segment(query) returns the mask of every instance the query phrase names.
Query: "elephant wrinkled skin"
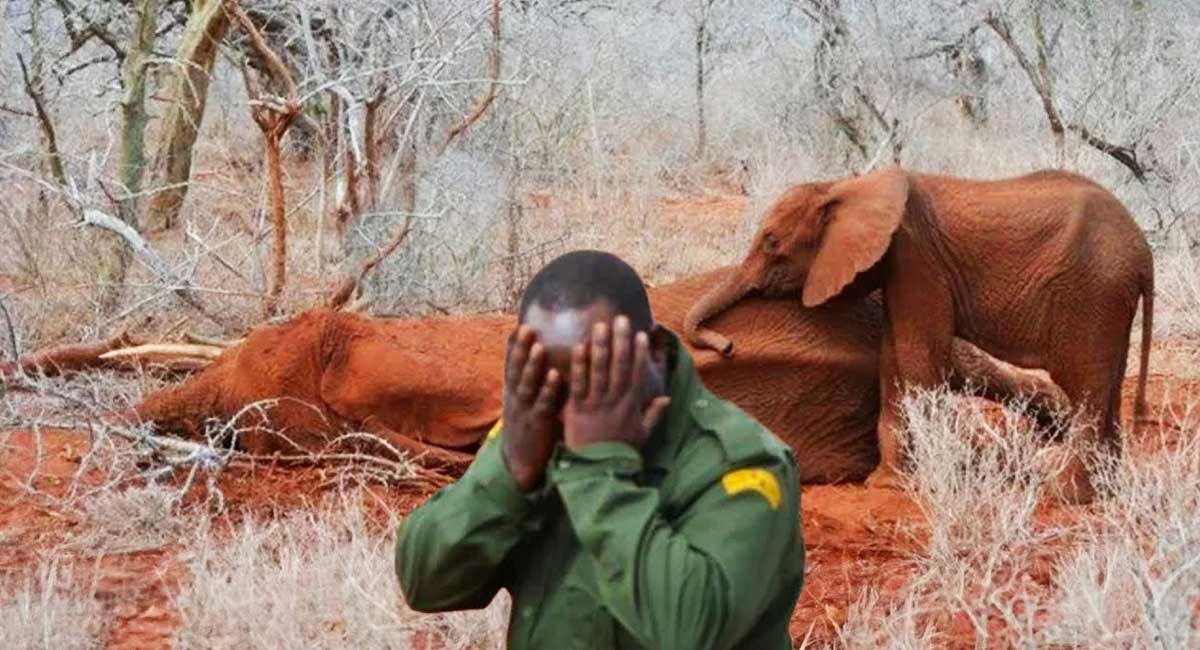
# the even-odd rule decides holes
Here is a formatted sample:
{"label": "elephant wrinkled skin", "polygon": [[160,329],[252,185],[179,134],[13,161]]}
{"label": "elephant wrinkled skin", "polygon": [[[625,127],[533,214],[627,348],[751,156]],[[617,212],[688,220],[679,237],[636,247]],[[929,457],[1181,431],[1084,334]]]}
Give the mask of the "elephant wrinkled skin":
{"label": "elephant wrinkled skin", "polygon": [[[256,454],[321,450],[341,432],[359,430],[374,432],[396,447],[460,472],[470,460],[472,451],[499,416],[504,342],[514,324],[512,315],[406,320],[373,319],[346,313],[315,309],[280,325],[259,327],[207,368],[182,383],[151,395],[135,408],[138,416],[163,428],[197,433],[207,418],[227,419],[242,412],[239,446]],[[718,394],[732,400],[769,427],[796,450],[803,483],[862,480],[879,462],[874,428],[879,405],[877,359],[882,316],[877,300],[840,301],[817,309],[799,309],[792,300],[749,299],[718,317],[713,324],[739,337],[741,354],[731,360],[707,350],[693,350],[702,380]],[[1002,364],[967,344],[956,353],[965,374],[989,387],[995,397],[1037,393],[1049,409],[1061,402],[1061,394],[1043,375]],[[724,268],[649,290],[655,316],[669,328],[679,332],[686,312],[699,296],[734,271]],[[262,412],[244,407],[260,400],[274,401]],[[284,432],[275,436],[266,427]]]}
{"label": "elephant wrinkled skin", "polygon": [[[835,298],[854,300],[881,288],[886,312],[879,344],[882,410],[877,429],[883,458],[868,483],[885,486],[894,484],[901,456],[896,436],[899,391],[910,386],[932,387],[950,375],[955,340],[968,341],[997,358],[1025,367],[1046,369],[1074,406],[1095,423],[1086,428],[1108,453],[1120,454],[1117,427],[1130,333],[1139,298],[1143,301],[1143,332],[1135,416],[1142,416],[1152,327],[1153,260],[1146,238],[1127,210],[1112,194],[1087,178],[1066,172],[1044,171],[1002,180],[967,180],[890,168],[860,177],[798,185],[784,192],[770,208],[739,270],[698,300],[685,319],[685,337],[693,344],[733,356],[733,343],[719,323],[703,324],[751,294],[798,297],[805,307],[833,304]],[[1084,460],[1076,454],[1058,484],[1065,501],[1089,502],[1095,495]],[[731,332],[741,348],[743,334]]]}

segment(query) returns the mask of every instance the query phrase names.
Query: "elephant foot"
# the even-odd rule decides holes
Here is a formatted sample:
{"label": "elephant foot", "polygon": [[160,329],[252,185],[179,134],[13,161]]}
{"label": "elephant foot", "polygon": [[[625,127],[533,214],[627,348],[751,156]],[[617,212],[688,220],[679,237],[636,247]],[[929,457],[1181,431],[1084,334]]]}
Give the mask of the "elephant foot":
{"label": "elephant foot", "polygon": [[874,470],[867,478],[865,483],[868,488],[876,489],[899,490],[903,490],[903,484],[900,476],[895,470],[887,466],[881,465]]}

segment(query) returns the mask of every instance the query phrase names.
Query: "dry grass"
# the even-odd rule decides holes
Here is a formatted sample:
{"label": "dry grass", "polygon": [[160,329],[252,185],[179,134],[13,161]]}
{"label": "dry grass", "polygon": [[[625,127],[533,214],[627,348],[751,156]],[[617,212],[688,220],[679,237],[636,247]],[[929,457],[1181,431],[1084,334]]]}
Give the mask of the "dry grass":
{"label": "dry grass", "polygon": [[[765,206],[788,184],[858,172],[863,166],[816,97],[812,66],[819,28],[784,3],[719,3],[740,13],[718,15],[709,84],[709,152],[694,157],[694,26],[684,13],[661,14],[634,3],[614,3],[610,15],[572,22],[542,11],[505,11],[505,88],[498,106],[442,157],[421,153],[415,235],[372,279],[373,312],[406,314],[510,309],[524,280],[547,259],[572,248],[604,248],[623,255],[653,284],[739,260]],[[937,648],[951,623],[964,627],[982,645],[1174,648],[1200,645],[1199,409],[1172,401],[1165,418],[1185,439],[1151,444],[1105,472],[1114,497],[1091,510],[1082,525],[1053,524],[1037,517],[1058,457],[1014,410],[984,411],[979,403],[937,391],[912,397],[906,407],[914,468],[908,490],[925,515],[909,584],[899,595],[863,594],[840,633],[843,647]],[[947,2],[901,12],[853,11],[842,72],[903,122],[904,165],[925,171],[994,178],[1057,165],[1089,175],[1115,191],[1152,235],[1157,263],[1156,340],[1200,338],[1200,260],[1189,246],[1200,232],[1194,48],[1181,47],[1198,19],[1187,3],[1148,3],[1155,47],[1123,49],[1133,31],[1121,12],[1084,11],[1060,25],[1062,39],[1051,59],[1063,109],[1115,143],[1138,145],[1171,176],[1145,185],[1072,135],[1059,153],[1026,80],[1002,51],[989,53],[990,120],[982,125],[966,122],[954,106],[959,89],[938,57],[906,57],[952,40],[966,29]],[[27,495],[78,520],[63,549],[91,556],[183,544],[189,575],[177,600],[182,648],[409,647],[415,634],[433,634],[445,648],[501,647],[507,607],[503,596],[482,612],[420,617],[404,607],[391,569],[393,517],[382,530],[369,524],[354,497],[272,521],[250,518],[231,530],[207,511],[181,512],[179,492],[155,486],[159,476],[192,471],[199,463],[170,467],[146,450],[98,428],[78,471],[44,492],[27,480]],[[184,307],[145,265],[134,262],[119,306],[100,310],[95,233],[83,229],[36,167],[42,142],[32,119],[0,120],[0,281],[21,350],[110,335],[125,326],[152,338],[194,332],[234,337],[260,321],[270,255],[262,156],[237,67],[220,58],[194,159],[193,183],[178,229],[148,238],[155,251],[192,286],[209,315]],[[401,222],[394,190],[341,241],[332,226],[333,186],[321,186],[318,162],[286,155],[290,279],[283,311],[294,313],[320,303],[337,281]],[[65,565],[41,563],[22,574],[0,574],[0,648],[95,648],[103,623],[92,585],[78,582]],[[55,84],[53,110],[69,172],[96,205],[107,205],[99,180],[113,186],[113,132],[98,128],[116,115],[114,66],[97,66]],[[0,455],[7,453],[7,430],[80,425],[100,412],[126,406],[163,379],[92,372],[73,379],[28,379],[34,389],[0,397]],[[1195,379],[1200,360],[1191,345],[1156,349],[1152,372]],[[12,58],[16,43],[0,51],[0,103],[28,110]],[[478,90],[466,84],[457,91],[440,85],[437,112],[455,113]],[[1154,100],[1177,90],[1187,95],[1169,107]],[[365,474],[348,472],[330,483],[355,482]],[[1025,579],[1050,571],[1049,587]],[[478,75],[473,60],[463,60],[465,78]],[[418,129],[441,132],[435,117]],[[18,532],[0,530],[0,546]]]}
{"label": "dry grass", "polygon": [[1095,520],[1090,523],[1084,542],[1060,564],[1052,610],[1055,622],[1043,632],[1048,642],[1074,644],[1094,648],[1193,648],[1200,640],[1200,503],[1200,439],[1194,435],[1183,440],[1152,440],[1152,450],[1136,454],[1106,472],[1105,481],[1115,497],[1101,504]]}
{"label": "dry grass", "polygon": [[94,586],[77,580],[69,568],[50,559],[17,575],[0,575],[0,647],[25,650],[88,650],[102,647],[100,636],[104,625],[100,604],[94,596]]}
{"label": "dry grass", "polygon": [[844,648],[941,648],[953,633],[957,639],[968,630],[976,647],[1182,648],[1200,643],[1200,520],[1194,515],[1200,508],[1200,432],[1190,429],[1185,437],[1143,440],[1115,463],[1098,465],[1098,481],[1111,495],[1079,518],[1038,517],[1061,454],[1042,444],[1016,408],[982,410],[978,402],[939,390],[912,393],[905,402],[907,450],[914,464],[907,488],[927,520],[913,532],[921,542],[909,558],[915,572],[899,591],[885,599],[875,592],[864,593],[851,609],[838,641]]}
{"label": "dry grass", "polygon": [[83,503],[82,523],[68,546],[87,552],[100,553],[124,553],[147,549],[159,548],[180,538],[185,529],[185,523],[176,512],[179,496],[178,492],[161,486],[153,485],[146,487],[132,487],[122,490],[107,490],[94,495]]}
{"label": "dry grass", "polygon": [[410,649],[415,634],[426,634],[445,648],[501,648],[508,616],[504,597],[485,610],[433,616],[419,615],[406,608],[391,568],[396,517],[388,519],[384,533],[369,526],[356,500],[348,498],[312,512],[298,513],[273,521],[247,520],[227,536],[217,534],[212,523],[201,519],[188,546],[190,585],[175,601],[183,619],[178,639],[182,648],[249,648],[351,647],[369,649]]}
{"label": "dry grass", "polygon": [[1156,257],[1156,300],[1155,326],[1156,332],[1175,337],[1200,338],[1200,294],[1200,255],[1195,251],[1183,245],[1170,250],[1160,252]]}

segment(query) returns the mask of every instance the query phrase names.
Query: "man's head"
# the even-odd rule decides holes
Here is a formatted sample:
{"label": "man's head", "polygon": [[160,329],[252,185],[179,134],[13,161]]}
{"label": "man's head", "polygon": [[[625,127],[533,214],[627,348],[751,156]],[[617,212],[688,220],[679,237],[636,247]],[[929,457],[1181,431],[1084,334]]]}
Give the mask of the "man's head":
{"label": "man's head", "polygon": [[646,332],[650,338],[650,360],[644,385],[655,392],[646,399],[666,393],[667,354],[669,341],[664,330],[654,322],[644,285],[635,270],[615,255],[595,250],[581,250],[565,254],[548,263],[528,283],[521,301],[518,322],[533,329],[540,344],[544,346],[549,367],[556,368],[562,378],[570,377],[570,354],[574,344],[586,342],[596,323],[607,323],[611,329],[613,319],[620,314],[629,318],[633,332]]}

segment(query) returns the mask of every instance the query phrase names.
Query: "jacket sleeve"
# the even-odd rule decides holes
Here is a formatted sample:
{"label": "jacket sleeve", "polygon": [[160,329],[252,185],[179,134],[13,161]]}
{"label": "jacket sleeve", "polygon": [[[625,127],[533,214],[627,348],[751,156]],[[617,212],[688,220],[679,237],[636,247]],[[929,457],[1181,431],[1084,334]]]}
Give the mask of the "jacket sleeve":
{"label": "jacket sleeve", "polygon": [[503,585],[503,564],[510,551],[523,537],[532,518],[533,500],[521,492],[501,458],[499,438],[490,437],[459,481],[442,489],[403,520],[397,531],[395,569],[405,599],[414,610],[426,612],[481,608],[488,604]]}
{"label": "jacket sleeve", "polygon": [[625,443],[604,442],[561,455],[549,473],[582,546],[596,563],[600,601],[639,642],[650,648],[730,648],[746,635],[777,593],[770,588],[781,571],[803,570],[792,566],[803,555],[798,516],[798,487],[794,466],[783,459],[729,473],[704,489],[672,526],[661,516],[658,490],[639,486],[631,479],[642,465],[639,452]]}

